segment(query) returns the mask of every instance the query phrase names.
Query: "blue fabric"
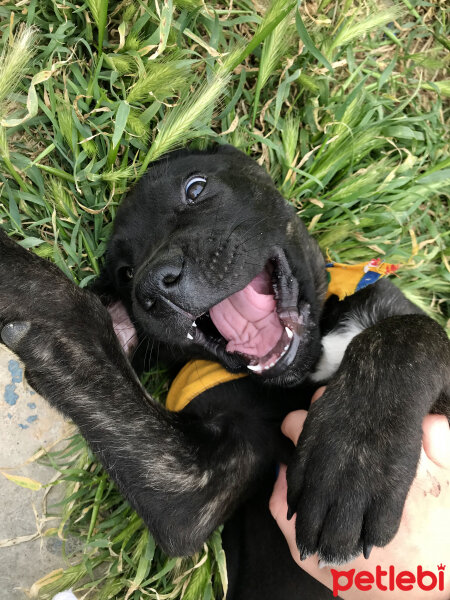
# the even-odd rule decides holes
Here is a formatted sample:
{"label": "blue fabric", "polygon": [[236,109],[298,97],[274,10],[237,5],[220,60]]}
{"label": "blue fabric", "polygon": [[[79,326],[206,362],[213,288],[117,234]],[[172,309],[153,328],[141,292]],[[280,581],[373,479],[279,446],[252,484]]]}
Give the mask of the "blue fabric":
{"label": "blue fabric", "polygon": [[372,271],[368,271],[361,279],[358,284],[356,290],[358,291],[364,288],[369,285],[374,283],[380,278],[380,274]]}

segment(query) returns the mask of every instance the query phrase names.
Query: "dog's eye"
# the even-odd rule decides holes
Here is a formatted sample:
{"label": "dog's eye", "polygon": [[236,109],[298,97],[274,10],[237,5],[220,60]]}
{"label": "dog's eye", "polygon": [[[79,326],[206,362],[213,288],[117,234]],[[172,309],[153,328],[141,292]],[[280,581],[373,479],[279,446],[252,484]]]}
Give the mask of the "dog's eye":
{"label": "dog's eye", "polygon": [[123,267],[119,269],[118,274],[121,281],[121,282],[126,283],[132,280],[134,275],[134,270],[132,267],[126,266],[128,267]]}
{"label": "dog's eye", "polygon": [[199,176],[195,176],[188,180],[185,186],[185,193],[187,202],[190,203],[195,202],[198,197],[206,186],[206,178]]}

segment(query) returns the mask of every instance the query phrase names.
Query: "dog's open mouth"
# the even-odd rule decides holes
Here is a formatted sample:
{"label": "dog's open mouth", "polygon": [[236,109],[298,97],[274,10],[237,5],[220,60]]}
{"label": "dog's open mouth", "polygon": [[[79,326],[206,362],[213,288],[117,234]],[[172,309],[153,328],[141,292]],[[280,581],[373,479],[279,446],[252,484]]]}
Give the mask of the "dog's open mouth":
{"label": "dog's open mouth", "polygon": [[222,346],[227,353],[240,356],[249,370],[258,375],[271,376],[281,374],[292,362],[297,352],[303,327],[303,315],[299,315],[297,306],[298,298],[298,285],[290,270],[283,252],[279,250],[274,257],[267,261],[265,267],[246,287],[223,300],[194,321],[188,333],[188,338],[207,346]]}

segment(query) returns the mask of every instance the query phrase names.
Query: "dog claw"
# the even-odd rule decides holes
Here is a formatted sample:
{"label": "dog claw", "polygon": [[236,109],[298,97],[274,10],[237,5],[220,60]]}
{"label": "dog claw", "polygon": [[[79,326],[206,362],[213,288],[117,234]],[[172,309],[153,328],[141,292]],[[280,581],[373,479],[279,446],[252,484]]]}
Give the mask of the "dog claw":
{"label": "dog claw", "polygon": [[23,338],[28,332],[30,328],[31,324],[28,322],[13,322],[4,326],[0,333],[0,336],[5,345],[14,350]]}
{"label": "dog claw", "polygon": [[372,544],[367,544],[364,540],[363,547],[363,553],[364,557],[366,560],[369,559],[373,546]]}
{"label": "dog claw", "polygon": [[300,561],[303,561],[307,559],[309,555],[309,552],[305,549],[299,549]]}

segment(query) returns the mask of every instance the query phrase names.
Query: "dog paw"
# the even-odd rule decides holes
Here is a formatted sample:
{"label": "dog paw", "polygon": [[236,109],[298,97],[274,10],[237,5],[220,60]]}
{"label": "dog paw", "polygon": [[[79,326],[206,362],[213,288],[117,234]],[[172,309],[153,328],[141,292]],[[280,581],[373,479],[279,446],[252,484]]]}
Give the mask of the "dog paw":
{"label": "dog paw", "polygon": [[420,450],[420,437],[395,435],[393,431],[372,429],[370,423],[355,415],[346,415],[342,402],[333,402],[331,391],[327,390],[322,398],[312,405],[297,447],[287,471],[289,517],[296,513],[296,539],[301,558],[317,553],[322,565],[334,565],[346,563],[362,553],[368,559],[373,546],[383,546],[390,542],[398,530],[406,497],[416,471]]}
{"label": "dog paw", "polygon": [[15,322],[9,323],[2,328],[0,332],[0,336],[4,344],[14,351],[18,348],[19,344],[29,331],[31,326],[31,323],[27,321],[23,322]]}
{"label": "dog paw", "polygon": [[94,364],[116,359],[118,355],[118,346],[109,315],[97,297],[90,292],[77,287],[53,264],[39,257],[15,243],[0,228],[0,340],[22,359],[29,374],[36,383],[52,370],[54,379],[65,381],[64,371],[72,371],[68,365]]}

